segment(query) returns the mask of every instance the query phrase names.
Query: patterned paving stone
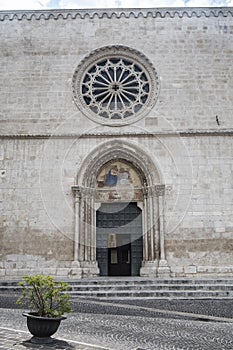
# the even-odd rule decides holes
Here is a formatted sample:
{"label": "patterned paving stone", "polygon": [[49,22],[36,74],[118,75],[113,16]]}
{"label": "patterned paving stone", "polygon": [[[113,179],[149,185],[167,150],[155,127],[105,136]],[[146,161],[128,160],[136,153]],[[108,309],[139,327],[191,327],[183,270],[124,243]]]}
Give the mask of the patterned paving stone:
{"label": "patterned paving stone", "polygon": [[[160,317],[156,318],[128,315],[121,315],[77,313],[70,314],[67,320],[63,322],[55,336],[60,342],[57,347],[53,345],[52,349],[68,349],[93,350],[99,346],[105,349],[118,350],[223,350],[233,350],[233,323],[219,322],[208,322]],[[3,324],[8,327],[19,329],[24,331],[24,333],[16,332],[11,340],[7,339],[6,341],[14,342],[14,346],[1,344],[0,349],[12,349],[16,350],[35,349],[28,346],[27,340],[29,335],[26,332],[25,319],[22,324],[21,310],[1,309],[0,318],[1,325]],[[91,344],[87,348],[79,347],[77,342]],[[44,350],[51,350],[51,346],[43,349]],[[21,337],[19,341],[18,337]]]}
{"label": "patterned paving stone", "polygon": [[82,315],[76,319],[75,326],[84,339],[94,339],[98,342],[99,338],[106,344],[110,344],[118,349],[128,349],[130,350],[138,348],[149,349],[153,350],[156,349],[180,349],[189,350],[187,349],[214,350],[233,349],[233,342],[232,337],[233,325],[222,323],[210,323],[170,319],[154,319],[140,317],[114,316],[106,316],[102,315],[101,317],[86,315]]}
{"label": "patterned paving stone", "polygon": [[72,341],[67,342],[66,340],[54,339],[54,343],[45,345],[33,344],[29,341],[31,336],[28,332],[24,332],[11,329],[3,328],[0,327],[0,350],[8,350],[12,349],[17,350],[34,350],[38,349],[45,350],[50,350],[54,349],[61,350],[108,350],[107,348],[99,347],[93,345],[93,346],[87,344],[83,344]]}

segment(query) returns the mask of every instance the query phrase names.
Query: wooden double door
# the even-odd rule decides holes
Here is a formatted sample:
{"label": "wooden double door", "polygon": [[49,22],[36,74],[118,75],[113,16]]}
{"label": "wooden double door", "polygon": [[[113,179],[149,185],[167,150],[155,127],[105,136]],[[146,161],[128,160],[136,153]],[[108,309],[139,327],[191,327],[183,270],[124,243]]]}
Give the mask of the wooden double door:
{"label": "wooden double door", "polygon": [[100,209],[97,212],[96,223],[97,221],[97,259],[100,270],[100,274],[103,276],[135,276],[139,275],[142,259],[142,227],[141,210],[138,208],[136,203],[112,203],[110,204],[102,204]]}

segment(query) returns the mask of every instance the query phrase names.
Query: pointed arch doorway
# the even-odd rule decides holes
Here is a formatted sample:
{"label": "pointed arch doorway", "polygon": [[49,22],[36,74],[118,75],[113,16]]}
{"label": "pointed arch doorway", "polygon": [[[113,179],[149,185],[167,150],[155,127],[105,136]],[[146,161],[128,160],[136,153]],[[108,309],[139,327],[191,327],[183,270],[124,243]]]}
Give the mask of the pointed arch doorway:
{"label": "pointed arch doorway", "polygon": [[[169,275],[170,271],[165,257],[164,240],[164,201],[165,187],[161,182],[161,176],[148,155],[135,145],[128,142],[114,141],[108,141],[96,148],[84,161],[77,178],[77,185],[72,187],[75,201],[74,266],[79,267],[83,276],[110,275],[133,275],[153,277]],[[121,221],[121,214],[128,218]],[[137,210],[138,215],[130,213]],[[134,219],[132,215],[136,215]]]}

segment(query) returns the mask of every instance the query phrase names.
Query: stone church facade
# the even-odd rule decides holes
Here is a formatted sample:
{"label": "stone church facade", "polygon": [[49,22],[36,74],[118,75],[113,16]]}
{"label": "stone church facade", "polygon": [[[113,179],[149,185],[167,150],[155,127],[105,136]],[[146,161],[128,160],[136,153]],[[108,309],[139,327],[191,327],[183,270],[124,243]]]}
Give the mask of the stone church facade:
{"label": "stone church facade", "polygon": [[151,278],[178,277],[233,276],[233,72],[233,8],[161,9],[65,10],[0,12],[1,39],[0,65],[1,103],[0,117],[1,161],[0,236],[0,279],[18,278],[25,274],[44,273],[60,277],[79,278],[89,276],[142,276]]}

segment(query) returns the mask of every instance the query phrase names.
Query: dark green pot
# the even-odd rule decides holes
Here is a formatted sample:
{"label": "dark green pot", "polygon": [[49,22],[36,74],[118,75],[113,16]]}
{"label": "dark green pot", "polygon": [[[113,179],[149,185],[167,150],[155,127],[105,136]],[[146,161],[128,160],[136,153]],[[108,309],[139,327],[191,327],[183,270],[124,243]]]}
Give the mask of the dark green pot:
{"label": "dark green pot", "polygon": [[27,317],[27,325],[30,332],[33,336],[30,340],[31,343],[40,344],[44,344],[51,343],[54,341],[51,337],[57,330],[60,324],[61,320],[63,320],[67,318],[63,316],[59,318],[51,318],[38,316],[36,313],[30,312],[32,313],[23,313],[23,316]]}

